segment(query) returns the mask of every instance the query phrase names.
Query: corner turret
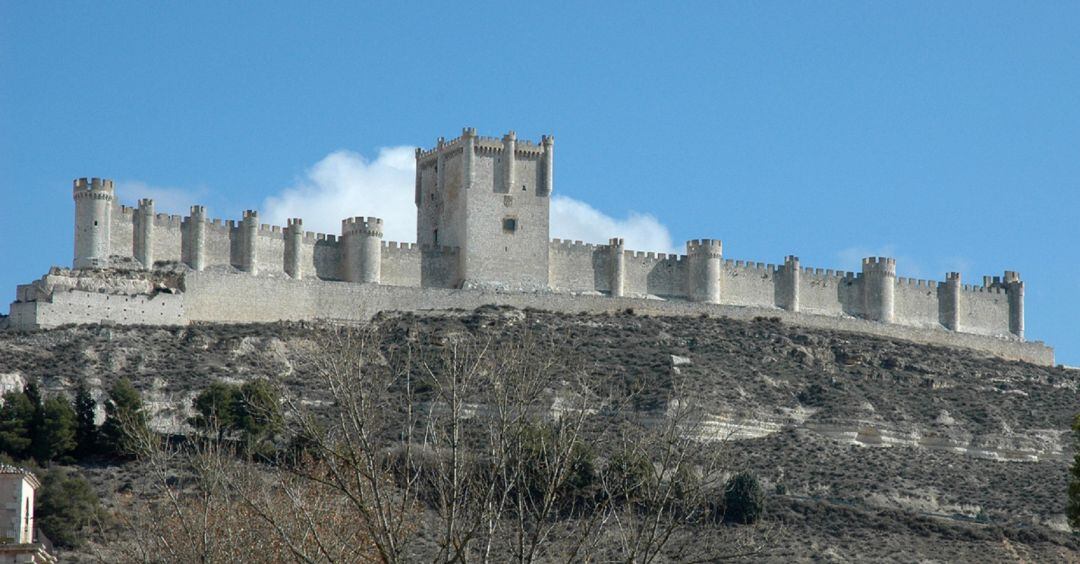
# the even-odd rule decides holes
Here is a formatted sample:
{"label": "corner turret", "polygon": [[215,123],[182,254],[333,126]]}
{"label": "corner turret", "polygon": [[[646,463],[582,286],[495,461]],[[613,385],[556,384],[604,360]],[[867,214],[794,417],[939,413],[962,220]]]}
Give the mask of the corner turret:
{"label": "corner turret", "polygon": [[115,199],[114,184],[112,180],[97,178],[80,178],[73,181],[73,196],[75,204],[74,268],[90,268],[107,266],[111,250],[111,228],[113,203]]}
{"label": "corner turret", "polygon": [[542,179],[537,191],[537,196],[550,196],[553,192],[553,179],[554,173],[553,168],[554,136],[550,135],[542,135],[541,142],[543,154],[542,159]]}

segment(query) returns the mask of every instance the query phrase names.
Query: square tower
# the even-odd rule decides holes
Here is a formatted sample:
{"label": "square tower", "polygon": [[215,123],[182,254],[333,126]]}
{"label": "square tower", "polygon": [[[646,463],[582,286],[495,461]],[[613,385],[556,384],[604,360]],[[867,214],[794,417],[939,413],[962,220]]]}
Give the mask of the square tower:
{"label": "square tower", "polygon": [[539,143],[518,140],[512,131],[501,139],[478,137],[474,128],[465,128],[461,137],[447,142],[440,137],[435,148],[428,151],[416,150],[417,241],[421,246],[438,247],[445,246],[458,248],[456,271],[440,286],[490,288],[525,290],[546,289],[548,284],[549,213],[553,179],[553,137],[544,135]]}

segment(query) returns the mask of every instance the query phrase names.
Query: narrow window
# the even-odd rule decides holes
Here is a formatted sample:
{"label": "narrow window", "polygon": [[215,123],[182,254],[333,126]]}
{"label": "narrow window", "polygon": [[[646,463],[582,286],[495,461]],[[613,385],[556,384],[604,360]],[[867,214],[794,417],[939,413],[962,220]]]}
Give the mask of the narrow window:
{"label": "narrow window", "polygon": [[433,245],[438,245],[438,231],[436,228],[433,232]]}
{"label": "narrow window", "polygon": [[527,190],[527,187],[524,183],[522,186],[522,190],[525,191]]}
{"label": "narrow window", "polygon": [[512,218],[508,217],[503,219],[503,231],[507,233],[512,233],[516,232],[517,226],[517,222],[516,218]]}

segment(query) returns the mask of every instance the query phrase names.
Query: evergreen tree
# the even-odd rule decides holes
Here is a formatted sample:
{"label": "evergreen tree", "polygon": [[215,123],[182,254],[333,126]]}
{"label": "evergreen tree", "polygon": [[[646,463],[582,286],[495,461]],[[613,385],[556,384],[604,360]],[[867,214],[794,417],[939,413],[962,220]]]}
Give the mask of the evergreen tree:
{"label": "evergreen tree", "polygon": [[23,391],[33,408],[33,413],[28,426],[28,431],[31,441],[31,445],[29,451],[29,455],[36,455],[34,451],[34,445],[41,442],[40,434],[44,424],[43,402],[44,398],[39,382],[35,379],[31,379],[26,384]]}
{"label": "evergreen tree", "polygon": [[724,504],[724,517],[726,521],[742,524],[751,524],[757,521],[762,515],[764,511],[765,497],[764,491],[756,477],[752,474],[744,471],[737,474],[728,481],[725,487]]}
{"label": "evergreen tree", "polygon": [[272,436],[280,430],[283,424],[283,418],[277,392],[271,383],[265,379],[258,379],[243,383],[233,403],[233,416],[235,428],[243,433],[249,445]]}
{"label": "evergreen tree", "polygon": [[76,453],[80,458],[89,456],[97,452],[98,444],[98,430],[95,424],[96,403],[85,381],[80,380],[75,391],[74,406],[76,417],[76,440],[77,444]]}
{"label": "evergreen tree", "polygon": [[148,428],[141,397],[139,393],[127,379],[119,379],[109,391],[109,398],[105,405],[106,419],[100,430],[103,445],[108,453],[120,457],[129,457],[135,454],[136,445],[132,443],[131,437],[146,433]]}
{"label": "evergreen tree", "polygon": [[0,409],[0,451],[18,459],[25,458],[29,455],[32,442],[31,429],[35,412],[34,405],[24,392],[12,390],[3,395],[3,405]]}
{"label": "evergreen tree", "polygon": [[215,382],[196,397],[193,401],[193,406],[197,414],[191,420],[191,424],[200,430],[216,432],[219,440],[223,439],[226,432],[235,430],[236,422],[235,412],[240,393],[239,387],[223,382]]}
{"label": "evergreen tree", "polygon": [[41,410],[42,416],[37,428],[32,450],[35,457],[39,462],[58,460],[67,460],[76,447],[76,414],[67,399],[58,395],[47,398],[44,403]]}

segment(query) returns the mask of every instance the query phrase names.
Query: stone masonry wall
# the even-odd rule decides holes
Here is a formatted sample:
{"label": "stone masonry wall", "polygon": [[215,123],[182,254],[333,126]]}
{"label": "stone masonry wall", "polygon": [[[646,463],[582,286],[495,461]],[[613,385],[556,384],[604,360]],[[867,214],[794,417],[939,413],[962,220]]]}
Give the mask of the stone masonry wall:
{"label": "stone masonry wall", "polygon": [[802,313],[798,314],[772,308],[705,304],[678,300],[661,300],[574,295],[558,293],[536,293],[420,288],[247,276],[242,274],[204,272],[187,274],[184,279],[184,315],[188,321],[225,322],[258,322],[319,319],[365,321],[379,311],[407,311],[469,309],[490,304],[573,313],[595,313],[616,312],[632,308],[637,314],[726,316],[739,319],[751,319],[758,316],[778,317],[784,322],[796,325],[852,331],[908,340],[921,343],[969,348],[1006,358],[1046,365],[1053,365],[1053,350],[1041,343],[954,332],[937,327],[914,327],[873,322],[859,319]]}

